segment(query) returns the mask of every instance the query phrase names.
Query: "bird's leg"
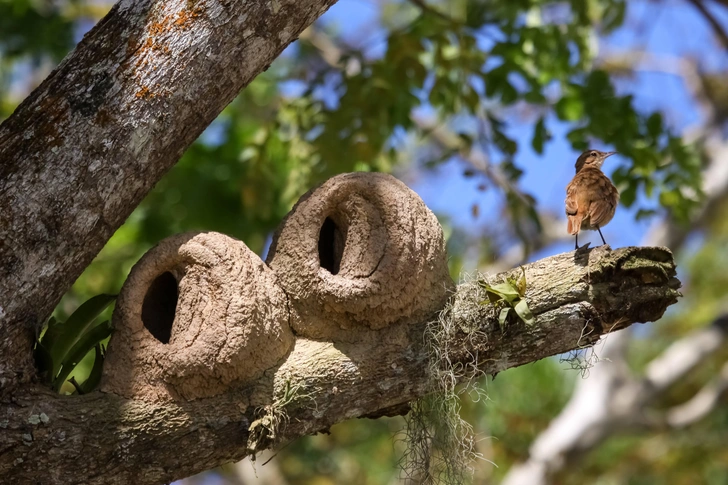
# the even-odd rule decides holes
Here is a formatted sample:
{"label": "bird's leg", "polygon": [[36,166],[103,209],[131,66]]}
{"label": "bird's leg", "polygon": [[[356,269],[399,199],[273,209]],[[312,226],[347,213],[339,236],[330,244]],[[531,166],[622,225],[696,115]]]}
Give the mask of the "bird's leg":
{"label": "bird's leg", "polygon": [[578,231],[577,234],[575,236],[575,250],[578,250],[579,249],[578,244]]}
{"label": "bird's leg", "polygon": [[607,244],[603,236],[599,227],[600,226],[596,226],[598,231],[600,235],[604,245],[606,245]]}

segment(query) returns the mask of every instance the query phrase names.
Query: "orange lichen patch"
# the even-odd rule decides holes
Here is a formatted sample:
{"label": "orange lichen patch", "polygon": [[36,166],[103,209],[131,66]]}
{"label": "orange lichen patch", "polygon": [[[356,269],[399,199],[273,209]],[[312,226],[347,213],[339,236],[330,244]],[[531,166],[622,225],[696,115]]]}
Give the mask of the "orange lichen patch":
{"label": "orange lichen patch", "polygon": [[152,99],[158,96],[157,95],[157,94],[152,91],[148,86],[141,86],[141,88],[135,94],[136,98],[141,99]]}
{"label": "orange lichen patch", "polygon": [[150,22],[148,31],[151,36],[158,36],[165,33],[169,31],[173,21],[172,14],[164,16],[160,21],[154,21]]}
{"label": "orange lichen patch", "polygon": [[137,99],[150,99],[168,94],[162,90],[147,86],[143,81],[144,73],[156,70],[160,62],[163,64],[169,61],[160,58],[159,54],[171,58],[173,51],[168,35],[176,30],[186,30],[191,29],[194,23],[204,12],[203,8],[196,6],[182,9],[181,11],[164,15],[159,10],[152,12],[148,18],[144,40],[139,41],[136,37],[127,47],[132,51],[130,57],[123,67],[127,68],[131,67],[133,79],[139,88],[135,95]]}
{"label": "orange lichen patch", "polygon": [[174,23],[177,27],[185,29],[190,28],[193,22],[196,18],[200,17],[204,10],[198,6],[192,9],[184,9],[178,13],[177,18]]}

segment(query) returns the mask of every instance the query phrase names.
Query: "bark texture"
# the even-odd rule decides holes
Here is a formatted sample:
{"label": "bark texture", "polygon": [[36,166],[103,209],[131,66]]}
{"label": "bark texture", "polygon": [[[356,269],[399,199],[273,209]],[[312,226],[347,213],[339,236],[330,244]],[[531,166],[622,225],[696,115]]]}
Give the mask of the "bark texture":
{"label": "bark texture", "polygon": [[14,384],[27,382],[34,374],[27,350],[38,325],[47,318],[63,294],[152,187],[223,108],[293,40],[337,0],[197,0],[122,0],[86,35],[76,48],[0,127],[0,331],[0,396]]}

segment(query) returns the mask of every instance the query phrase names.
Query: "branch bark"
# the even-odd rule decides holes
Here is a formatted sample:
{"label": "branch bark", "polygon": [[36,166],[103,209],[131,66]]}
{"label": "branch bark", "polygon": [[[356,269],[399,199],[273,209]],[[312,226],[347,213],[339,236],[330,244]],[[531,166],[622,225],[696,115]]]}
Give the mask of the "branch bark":
{"label": "branch bark", "polygon": [[[0,475],[3,481],[21,483],[153,484],[171,481],[300,437],[328,429],[333,424],[351,418],[399,414],[408,411],[407,403],[429,391],[426,374],[427,345],[423,340],[427,321],[375,330],[358,342],[326,342],[299,338],[283,364],[270,370],[255,383],[236,388],[214,397],[195,400],[152,401],[122,398],[114,394],[98,392],[83,396],[62,397],[36,385],[23,386],[14,393],[13,400],[0,408]],[[533,328],[517,322],[501,330],[493,312],[479,302],[486,298],[476,282],[461,284],[454,293],[451,314],[463,331],[449,345],[453,365],[475,366],[489,374],[594,343],[601,335],[639,322],[656,320],[678,297],[672,253],[663,248],[624,248],[613,251],[605,246],[550,257],[524,266],[528,283],[526,298],[537,320]],[[492,279],[501,279],[511,273],[504,273]]]}
{"label": "branch bark", "polygon": [[122,0],[86,35],[76,48],[0,127],[0,330],[4,336],[0,344],[0,396],[14,384],[30,381],[34,374],[29,353],[35,329],[46,319],[63,294],[152,187],[227,104],[290,43],[337,0],[293,0],[232,2],[228,0],[172,1],[150,0]]}

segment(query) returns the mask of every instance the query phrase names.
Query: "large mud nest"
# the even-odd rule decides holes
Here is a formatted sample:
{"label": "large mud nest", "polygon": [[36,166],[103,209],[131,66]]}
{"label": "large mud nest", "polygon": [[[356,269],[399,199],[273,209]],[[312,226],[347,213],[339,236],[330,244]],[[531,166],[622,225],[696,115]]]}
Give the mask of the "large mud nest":
{"label": "large mud nest", "polygon": [[144,255],[132,270],[120,293],[113,317],[115,333],[110,343],[104,373],[103,389],[128,397],[144,397],[157,399],[181,397],[187,399],[212,396],[221,393],[231,385],[252,381],[281,360],[292,347],[294,339],[288,323],[288,306],[286,296],[275,281],[275,275],[260,259],[241,242],[219,233],[180,234],[167,239]]}
{"label": "large mud nest", "polygon": [[357,340],[357,331],[376,330],[395,323],[419,322],[441,309],[453,286],[448,271],[442,229],[433,213],[428,209],[416,193],[392,176],[374,173],[351,173],[334,177],[302,197],[276,231],[267,260],[292,303],[291,325],[296,333],[310,338],[349,341]]}

